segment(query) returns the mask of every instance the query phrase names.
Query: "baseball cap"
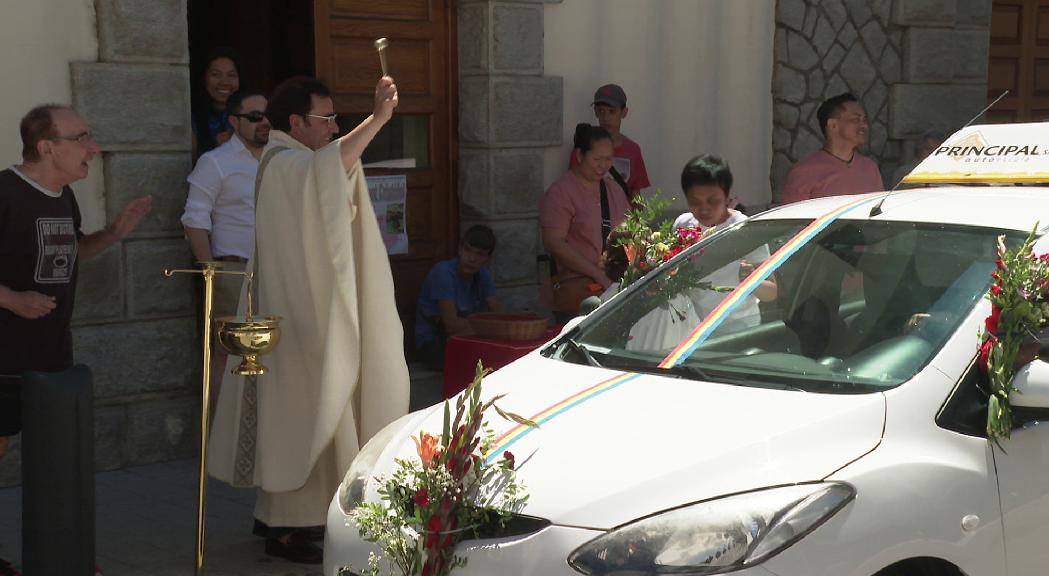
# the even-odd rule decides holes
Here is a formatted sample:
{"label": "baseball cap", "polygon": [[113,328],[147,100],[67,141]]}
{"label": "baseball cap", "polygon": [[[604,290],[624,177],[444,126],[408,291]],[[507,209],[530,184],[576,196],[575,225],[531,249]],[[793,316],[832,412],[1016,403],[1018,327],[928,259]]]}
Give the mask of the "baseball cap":
{"label": "baseball cap", "polygon": [[625,108],[627,99],[625,92],[619,85],[613,84],[606,84],[597,89],[594,95],[593,105],[600,104],[604,104],[620,108]]}

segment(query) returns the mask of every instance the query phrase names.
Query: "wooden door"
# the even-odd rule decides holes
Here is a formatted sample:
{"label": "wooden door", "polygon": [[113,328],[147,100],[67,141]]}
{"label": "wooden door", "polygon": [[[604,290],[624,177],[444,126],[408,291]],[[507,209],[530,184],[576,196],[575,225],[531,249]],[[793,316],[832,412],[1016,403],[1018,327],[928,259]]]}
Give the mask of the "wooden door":
{"label": "wooden door", "polygon": [[316,0],[314,11],[316,69],[318,77],[332,89],[337,114],[350,118],[344,129],[348,129],[372,112],[375,85],[381,75],[380,62],[372,43],[381,36],[389,39],[387,58],[390,73],[399,88],[399,104],[393,119],[380,133],[363,157],[364,163],[410,157],[416,168],[366,168],[367,175],[406,174],[408,194],[405,218],[410,247],[408,254],[390,256],[398,309],[404,328],[408,351],[413,349],[415,302],[424,278],[434,263],[453,256],[457,245],[457,200],[455,180],[458,153],[457,120],[454,0]]}
{"label": "wooden door", "polygon": [[988,102],[995,100],[1005,89],[1010,93],[987,114],[988,120],[995,122],[1014,122],[1043,121],[1049,119],[1049,0],[994,0],[993,7],[990,40],[990,56],[988,72]]}

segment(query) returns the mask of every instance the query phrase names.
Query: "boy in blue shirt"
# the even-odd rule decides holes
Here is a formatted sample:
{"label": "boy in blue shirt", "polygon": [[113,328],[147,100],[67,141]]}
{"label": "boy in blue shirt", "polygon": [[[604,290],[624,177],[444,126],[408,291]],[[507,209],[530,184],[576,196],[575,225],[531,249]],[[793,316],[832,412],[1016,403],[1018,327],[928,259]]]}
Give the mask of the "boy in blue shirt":
{"label": "boy in blue shirt", "polygon": [[446,342],[449,335],[472,334],[472,329],[466,317],[476,312],[488,311],[501,312],[503,307],[496,297],[493,276],[487,266],[494,250],[496,241],[493,231],[485,225],[474,225],[465,232],[459,244],[458,257],[436,263],[426,277],[417,301],[415,329],[415,347],[418,358],[434,369],[443,369]]}

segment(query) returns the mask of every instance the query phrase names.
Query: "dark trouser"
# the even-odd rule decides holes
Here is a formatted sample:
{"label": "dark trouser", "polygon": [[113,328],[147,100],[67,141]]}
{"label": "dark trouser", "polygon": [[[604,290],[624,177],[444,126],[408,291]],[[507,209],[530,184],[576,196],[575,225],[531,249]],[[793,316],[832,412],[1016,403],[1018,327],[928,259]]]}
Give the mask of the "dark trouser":
{"label": "dark trouser", "polygon": [[447,342],[447,336],[442,332],[434,336],[436,339],[425,342],[416,349],[416,358],[422,362],[429,368],[436,371],[443,371],[444,367],[445,353]]}
{"label": "dark trouser", "polygon": [[25,574],[35,576],[93,576],[95,559],[95,506],[93,388],[90,370],[86,366],[78,365],[59,373],[27,372],[22,379],[21,402],[22,410],[23,538],[22,561]]}

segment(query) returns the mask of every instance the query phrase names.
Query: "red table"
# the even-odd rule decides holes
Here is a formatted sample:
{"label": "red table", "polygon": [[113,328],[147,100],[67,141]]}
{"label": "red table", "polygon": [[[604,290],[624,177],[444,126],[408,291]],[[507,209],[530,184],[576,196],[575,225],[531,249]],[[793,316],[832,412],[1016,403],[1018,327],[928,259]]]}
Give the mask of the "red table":
{"label": "red table", "polygon": [[527,354],[547,342],[559,333],[561,326],[553,326],[548,328],[541,338],[533,340],[496,340],[483,338],[476,336],[450,336],[447,342],[445,357],[443,392],[444,398],[450,398],[467,387],[474,378],[477,361],[481,360],[486,368],[496,370]]}

